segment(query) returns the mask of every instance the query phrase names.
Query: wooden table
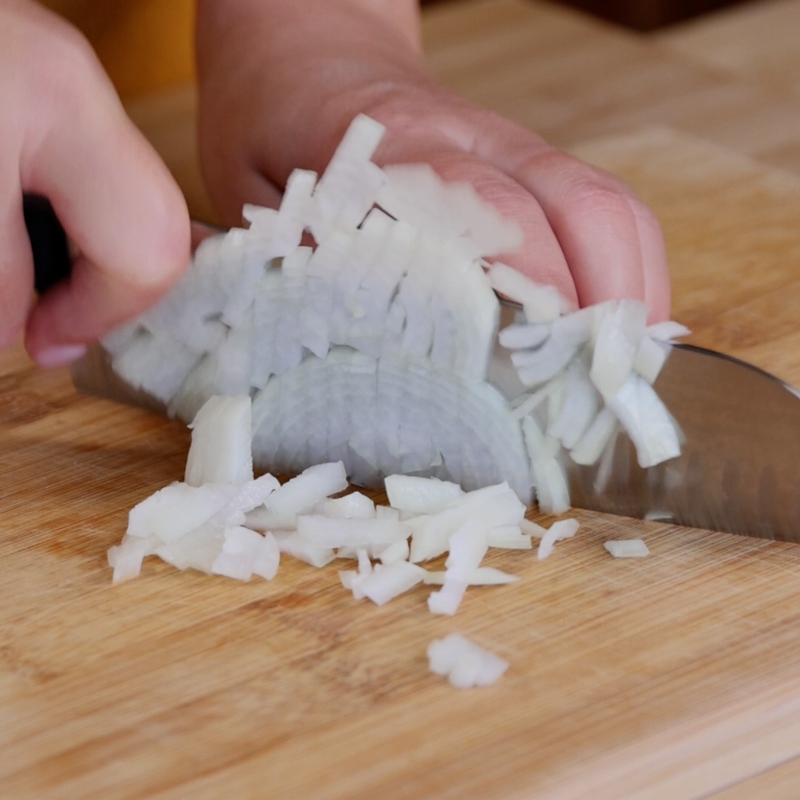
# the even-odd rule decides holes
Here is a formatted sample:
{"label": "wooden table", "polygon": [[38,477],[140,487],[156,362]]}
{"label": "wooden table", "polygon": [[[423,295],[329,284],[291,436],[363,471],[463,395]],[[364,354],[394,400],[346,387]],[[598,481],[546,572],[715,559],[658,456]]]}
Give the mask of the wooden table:
{"label": "wooden table", "polygon": [[[428,615],[422,588],[379,608],[353,599],[339,587],[335,566],[318,571],[287,558],[275,580],[241,583],[178,571],[150,560],[136,581],[112,588],[104,551],[122,536],[128,507],[181,473],[189,436],[183,426],[145,412],[74,394],[64,371],[34,371],[18,346],[0,355],[0,592],[4,623],[0,629],[0,792],[3,798],[425,798],[650,799],[796,798],[800,740],[800,547],[581,512],[582,530],[543,563],[530,554],[493,552],[489,563],[521,575],[513,586],[471,590],[454,620]],[[800,177],[751,158],[776,152],[759,148],[756,120],[783,118],[800,127],[782,93],[705,71],[657,44],[544,5],[493,0],[437,9],[425,20],[431,63],[446,82],[542,128],[582,157],[621,175],[641,193],[662,219],[673,273],[675,317],[694,328],[694,341],[745,357],[800,385],[800,269]],[[494,687],[459,693],[427,671],[424,651],[429,640],[456,629],[507,657],[512,667]],[[196,209],[204,204],[192,159],[190,90],[141,101],[133,111],[181,179]],[[653,554],[642,561],[613,561],[601,547],[610,538],[644,537]],[[664,91],[657,98],[641,83],[655,78]],[[603,97],[591,92],[603,67]],[[785,153],[791,131],[780,131]]]}

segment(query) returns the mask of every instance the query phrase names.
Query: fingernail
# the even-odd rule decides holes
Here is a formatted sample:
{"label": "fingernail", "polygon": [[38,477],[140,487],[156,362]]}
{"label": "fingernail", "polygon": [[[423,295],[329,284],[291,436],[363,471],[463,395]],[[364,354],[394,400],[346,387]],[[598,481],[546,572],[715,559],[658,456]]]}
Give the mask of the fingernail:
{"label": "fingernail", "polygon": [[69,344],[67,345],[57,345],[46,347],[39,351],[34,357],[37,364],[41,367],[48,368],[62,366],[70,363],[81,357],[86,353],[87,349],[86,345],[80,344]]}

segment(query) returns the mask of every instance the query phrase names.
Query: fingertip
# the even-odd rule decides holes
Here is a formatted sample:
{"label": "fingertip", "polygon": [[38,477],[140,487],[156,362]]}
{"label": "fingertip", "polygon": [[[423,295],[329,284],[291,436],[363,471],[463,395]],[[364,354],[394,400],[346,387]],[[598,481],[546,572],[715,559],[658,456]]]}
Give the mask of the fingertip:
{"label": "fingertip", "polygon": [[648,317],[649,324],[670,319],[671,307],[671,285],[665,244],[659,221],[651,209],[634,196],[629,199],[639,238],[644,279],[644,298],[650,309]]}

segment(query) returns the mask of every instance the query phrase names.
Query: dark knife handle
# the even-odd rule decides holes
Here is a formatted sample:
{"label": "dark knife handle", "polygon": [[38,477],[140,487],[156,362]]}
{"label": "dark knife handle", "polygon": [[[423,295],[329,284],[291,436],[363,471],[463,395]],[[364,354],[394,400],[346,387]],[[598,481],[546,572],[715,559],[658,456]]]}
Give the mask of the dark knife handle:
{"label": "dark knife handle", "polygon": [[36,292],[40,294],[69,275],[71,271],[71,263],[66,234],[49,200],[43,196],[26,192],[23,196],[23,205],[24,219],[31,245],[34,267],[34,284]]}

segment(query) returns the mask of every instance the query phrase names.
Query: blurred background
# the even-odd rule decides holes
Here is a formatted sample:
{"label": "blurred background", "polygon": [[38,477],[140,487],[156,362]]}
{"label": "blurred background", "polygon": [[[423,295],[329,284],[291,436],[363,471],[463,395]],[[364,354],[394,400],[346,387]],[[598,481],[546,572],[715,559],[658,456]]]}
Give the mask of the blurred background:
{"label": "blurred background", "polygon": [[[88,36],[122,98],[126,100],[188,82],[193,75],[192,37],[194,0],[44,0],[44,4],[68,18]],[[562,4],[572,6],[602,18],[638,31],[652,31],[734,3],[737,0],[561,0]],[[461,2],[463,0],[423,0],[424,4]]]}

